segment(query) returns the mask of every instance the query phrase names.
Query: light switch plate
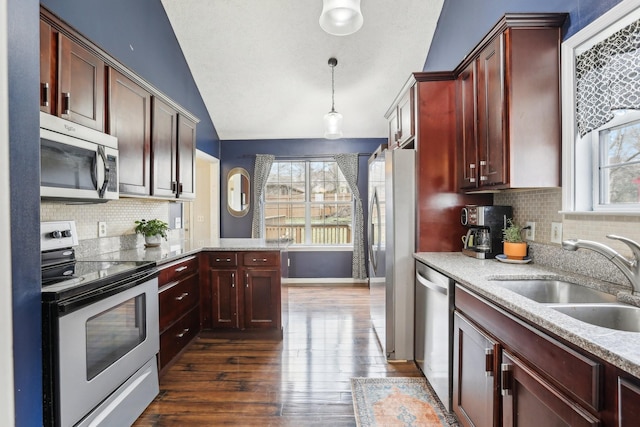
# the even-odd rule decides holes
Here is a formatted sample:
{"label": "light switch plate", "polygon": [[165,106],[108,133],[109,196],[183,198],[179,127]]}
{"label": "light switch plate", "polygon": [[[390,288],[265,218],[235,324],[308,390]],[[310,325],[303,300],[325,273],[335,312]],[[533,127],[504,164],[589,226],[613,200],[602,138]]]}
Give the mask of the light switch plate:
{"label": "light switch plate", "polygon": [[551,235],[550,239],[552,243],[556,243],[560,244],[562,241],[562,223],[555,222],[551,222]]}
{"label": "light switch plate", "polygon": [[107,226],[106,222],[101,222],[98,222],[98,237],[106,237],[107,235]]}

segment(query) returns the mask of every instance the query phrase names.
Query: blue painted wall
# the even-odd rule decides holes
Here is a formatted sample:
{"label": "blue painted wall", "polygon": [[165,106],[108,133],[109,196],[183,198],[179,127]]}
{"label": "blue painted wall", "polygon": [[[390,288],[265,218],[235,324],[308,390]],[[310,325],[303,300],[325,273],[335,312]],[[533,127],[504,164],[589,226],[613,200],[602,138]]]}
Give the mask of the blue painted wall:
{"label": "blue painted wall", "polygon": [[526,12],[566,12],[570,14],[564,29],[565,38],[570,36],[594,20],[622,0],[481,0],[445,0],[442,11],[424,67],[422,71],[452,71],[505,13]]}
{"label": "blue painted wall", "polygon": [[[39,171],[40,167],[39,156],[39,3],[35,0],[7,0],[8,20],[8,40],[9,128],[10,208],[12,272],[13,336],[15,408],[17,426],[42,426],[41,310],[40,257],[39,224],[40,218]],[[5,336],[2,345],[6,345]]]}
{"label": "blue painted wall", "polygon": [[[386,139],[343,139],[337,140],[315,139],[298,139],[294,140],[226,140],[221,142],[221,161],[220,165],[222,181],[221,192],[221,200],[227,200],[226,179],[228,172],[235,167],[244,167],[253,178],[254,172],[255,154],[272,154],[276,156],[309,156],[342,153],[359,153],[364,154],[359,157],[359,169],[358,186],[363,203],[365,222],[367,217],[367,162],[370,154],[380,145],[386,143]],[[289,273],[289,278],[348,278],[352,277],[351,264],[352,252],[289,252],[291,266]],[[253,205],[247,216],[240,218],[233,217],[229,214],[224,203],[222,203],[220,216],[221,220],[221,237],[250,237],[253,212]]]}
{"label": "blue painted wall", "polygon": [[193,78],[160,0],[42,0],[42,4],[69,24],[162,92],[199,118],[196,136],[198,149],[219,158],[219,138]]}

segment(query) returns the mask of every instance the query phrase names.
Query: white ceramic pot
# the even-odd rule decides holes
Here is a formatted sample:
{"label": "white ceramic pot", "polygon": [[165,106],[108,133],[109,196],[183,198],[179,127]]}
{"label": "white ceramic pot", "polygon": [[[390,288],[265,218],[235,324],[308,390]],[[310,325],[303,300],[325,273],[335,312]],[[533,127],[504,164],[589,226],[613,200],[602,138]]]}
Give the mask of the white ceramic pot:
{"label": "white ceramic pot", "polygon": [[145,246],[149,247],[153,247],[160,246],[162,237],[161,235],[156,235],[152,236],[145,236]]}

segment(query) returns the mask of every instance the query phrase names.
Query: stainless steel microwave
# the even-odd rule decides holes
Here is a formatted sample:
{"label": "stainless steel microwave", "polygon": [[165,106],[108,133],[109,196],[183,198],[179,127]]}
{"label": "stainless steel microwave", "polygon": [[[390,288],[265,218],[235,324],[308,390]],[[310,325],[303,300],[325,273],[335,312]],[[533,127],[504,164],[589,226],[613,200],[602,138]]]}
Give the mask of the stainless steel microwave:
{"label": "stainless steel microwave", "polygon": [[119,198],[118,160],[118,142],[116,137],[95,130],[46,113],[40,112],[40,147],[41,179],[40,190],[42,199],[76,202],[104,202]]}

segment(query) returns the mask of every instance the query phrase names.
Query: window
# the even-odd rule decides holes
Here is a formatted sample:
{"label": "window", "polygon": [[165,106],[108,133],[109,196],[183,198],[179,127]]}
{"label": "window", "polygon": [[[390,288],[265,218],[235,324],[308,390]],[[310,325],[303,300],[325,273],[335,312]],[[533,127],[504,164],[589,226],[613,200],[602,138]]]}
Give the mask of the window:
{"label": "window", "polygon": [[[594,210],[608,210],[624,208],[628,210],[638,209],[640,200],[639,196],[640,180],[640,112],[625,112],[620,119],[597,132],[592,132],[594,153],[593,157],[597,162],[594,166]],[[622,120],[623,124],[615,124]]]}
{"label": "window", "polygon": [[266,185],[264,211],[265,235],[266,239],[287,238],[291,239],[293,245],[351,245],[353,237],[352,233],[353,215],[353,196],[344,177],[335,161],[274,161]]}

